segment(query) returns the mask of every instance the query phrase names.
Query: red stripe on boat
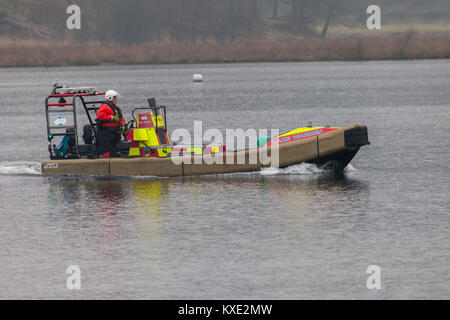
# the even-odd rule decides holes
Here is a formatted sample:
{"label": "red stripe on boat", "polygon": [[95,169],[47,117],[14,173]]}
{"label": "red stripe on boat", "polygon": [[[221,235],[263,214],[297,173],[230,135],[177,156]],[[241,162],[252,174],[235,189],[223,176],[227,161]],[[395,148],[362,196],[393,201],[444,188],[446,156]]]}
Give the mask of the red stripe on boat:
{"label": "red stripe on boat", "polygon": [[287,136],[272,138],[267,144],[267,146],[282,144],[290,142],[304,139],[320,135],[329,132],[336,130],[338,129],[336,128],[319,128],[321,129],[317,129],[299,133],[295,133]]}

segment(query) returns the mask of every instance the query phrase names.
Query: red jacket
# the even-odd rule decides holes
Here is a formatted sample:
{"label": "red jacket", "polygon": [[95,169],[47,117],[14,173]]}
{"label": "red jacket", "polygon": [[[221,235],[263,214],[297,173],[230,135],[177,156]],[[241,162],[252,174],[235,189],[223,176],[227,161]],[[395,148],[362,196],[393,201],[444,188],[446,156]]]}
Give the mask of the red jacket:
{"label": "red jacket", "polygon": [[[123,126],[126,124],[125,120],[121,115],[120,109],[118,107],[114,107],[118,109],[117,110],[113,110],[113,108],[109,105],[106,103],[100,106],[98,111],[97,114],[97,119],[101,124],[102,127],[118,127]],[[116,114],[119,116],[119,121],[114,121],[113,119]]]}

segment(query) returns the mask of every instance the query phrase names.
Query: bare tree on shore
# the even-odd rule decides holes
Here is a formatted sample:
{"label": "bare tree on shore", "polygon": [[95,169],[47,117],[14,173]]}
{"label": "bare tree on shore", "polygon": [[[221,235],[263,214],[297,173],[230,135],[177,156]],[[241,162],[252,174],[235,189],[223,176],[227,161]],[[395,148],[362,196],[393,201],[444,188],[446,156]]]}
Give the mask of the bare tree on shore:
{"label": "bare tree on shore", "polygon": [[306,36],[320,37],[324,38],[327,34],[330,26],[333,24],[349,26],[353,26],[364,11],[363,10],[364,2],[359,0],[284,0],[291,5],[291,13],[289,21],[293,30]]}

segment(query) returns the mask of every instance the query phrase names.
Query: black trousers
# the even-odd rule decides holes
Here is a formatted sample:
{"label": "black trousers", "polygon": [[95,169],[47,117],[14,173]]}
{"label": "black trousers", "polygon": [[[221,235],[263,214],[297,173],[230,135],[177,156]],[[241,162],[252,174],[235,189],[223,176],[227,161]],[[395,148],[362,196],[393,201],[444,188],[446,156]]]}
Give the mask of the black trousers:
{"label": "black trousers", "polygon": [[117,151],[118,153],[117,143],[120,142],[120,134],[117,127],[107,127],[105,128],[100,128],[98,131],[98,137],[101,150],[102,153],[110,152],[111,156],[116,156]]}

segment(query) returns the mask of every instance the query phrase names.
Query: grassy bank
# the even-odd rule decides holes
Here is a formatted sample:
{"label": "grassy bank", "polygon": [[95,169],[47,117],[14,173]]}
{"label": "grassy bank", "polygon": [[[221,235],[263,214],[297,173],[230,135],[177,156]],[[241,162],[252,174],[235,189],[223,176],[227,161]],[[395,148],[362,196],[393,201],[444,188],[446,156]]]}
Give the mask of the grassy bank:
{"label": "grassy bank", "polygon": [[354,34],[330,36],[324,40],[312,39],[273,40],[269,39],[259,40],[239,40],[221,43],[211,40],[194,43],[180,43],[168,41],[135,45],[130,46],[126,45],[114,44],[103,45],[97,42],[84,44],[54,43],[45,41],[27,40],[14,41],[5,39],[0,41],[0,67],[53,66],[88,65],[96,65],[104,63],[131,64],[234,62],[298,61],[348,61],[402,59],[435,59],[450,58],[450,32],[417,32],[409,31],[391,33],[386,32],[369,35]]}

